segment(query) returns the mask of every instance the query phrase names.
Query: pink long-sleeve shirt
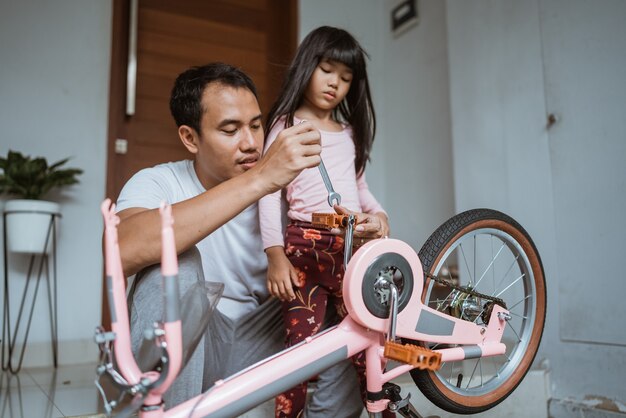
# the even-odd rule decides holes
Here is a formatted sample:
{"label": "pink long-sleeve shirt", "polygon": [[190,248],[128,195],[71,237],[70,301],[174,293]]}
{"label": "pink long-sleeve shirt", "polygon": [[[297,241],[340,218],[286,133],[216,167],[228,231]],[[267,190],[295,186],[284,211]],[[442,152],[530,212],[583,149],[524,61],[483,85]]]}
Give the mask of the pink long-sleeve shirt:
{"label": "pink long-sleeve shirt", "polygon": [[[346,125],[341,132],[321,131],[322,150],[321,155],[335,191],[341,195],[341,205],[352,211],[366,213],[373,213],[384,212],[382,207],[369,190],[364,173],[357,178],[355,171],[355,149],[352,137],[352,128]],[[319,169],[317,167],[305,170],[292,181],[284,190],[288,208],[287,217],[294,220],[310,222],[312,213],[317,212],[335,213],[333,209],[328,203],[328,193],[320,174]],[[275,246],[284,246],[281,190],[262,198],[259,203],[259,208],[261,232],[264,248]],[[265,149],[269,147],[284,128],[284,118],[278,121],[268,134]],[[299,123],[299,119],[294,118],[294,123]]]}

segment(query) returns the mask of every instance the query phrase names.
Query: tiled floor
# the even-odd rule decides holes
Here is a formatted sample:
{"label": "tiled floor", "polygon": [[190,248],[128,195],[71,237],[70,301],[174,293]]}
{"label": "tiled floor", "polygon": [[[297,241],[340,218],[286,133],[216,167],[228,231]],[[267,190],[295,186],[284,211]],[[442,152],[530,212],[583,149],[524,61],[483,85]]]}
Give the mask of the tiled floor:
{"label": "tiled floor", "polygon": [[61,366],[56,370],[48,368],[38,369],[22,369],[18,375],[14,375],[4,372],[0,372],[0,418],[50,418],[79,416],[83,417],[102,416],[97,413],[102,412],[103,408],[94,382],[95,374],[95,365],[90,365]]}
{"label": "tiled floor", "polygon": [[[0,371],[0,418],[57,418],[61,417],[86,418],[104,418],[104,405],[94,382],[96,377],[95,364],[61,366],[57,369],[49,368],[42,368],[22,369],[19,374],[15,375]],[[242,415],[241,418],[265,418],[273,415],[273,399]],[[107,382],[102,382],[108,395],[116,393]],[[114,410],[114,416],[121,408]]]}

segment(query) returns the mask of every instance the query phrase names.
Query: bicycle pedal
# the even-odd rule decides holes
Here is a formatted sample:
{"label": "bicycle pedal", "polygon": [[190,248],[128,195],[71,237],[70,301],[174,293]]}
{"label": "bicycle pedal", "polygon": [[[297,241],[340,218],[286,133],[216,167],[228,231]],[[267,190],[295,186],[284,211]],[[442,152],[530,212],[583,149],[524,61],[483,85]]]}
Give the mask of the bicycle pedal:
{"label": "bicycle pedal", "polygon": [[441,365],[441,354],[426,348],[410,344],[404,344],[388,341],[384,345],[384,357],[393,360],[409,364],[421,370],[429,370],[434,371],[439,369]]}
{"label": "bicycle pedal", "polygon": [[315,227],[320,228],[329,228],[327,229],[347,227],[347,223],[348,215],[342,215],[334,213],[313,213],[311,222]]}

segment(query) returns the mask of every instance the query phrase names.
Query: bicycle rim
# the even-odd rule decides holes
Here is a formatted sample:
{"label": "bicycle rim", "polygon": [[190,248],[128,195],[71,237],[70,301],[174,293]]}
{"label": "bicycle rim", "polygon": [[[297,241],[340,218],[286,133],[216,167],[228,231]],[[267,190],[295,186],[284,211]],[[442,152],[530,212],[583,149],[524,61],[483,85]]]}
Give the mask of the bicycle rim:
{"label": "bicycle rim", "polygon": [[[540,258],[532,241],[524,229],[515,221],[503,213],[487,209],[476,209],[455,216],[441,226],[427,241],[419,253],[425,272],[440,277],[457,285],[484,294],[503,299],[511,315],[504,332],[503,341],[507,347],[505,355],[445,363],[437,372],[413,371],[412,376],[419,388],[433,403],[450,412],[465,414],[476,413],[493,407],[507,397],[521,381],[531,365],[539,345],[543,329],[546,305],[544,276]],[[489,316],[484,313],[488,301],[442,285],[426,278],[423,296],[424,303],[433,308],[484,326]],[[423,344],[432,349],[450,347],[434,344]]]}

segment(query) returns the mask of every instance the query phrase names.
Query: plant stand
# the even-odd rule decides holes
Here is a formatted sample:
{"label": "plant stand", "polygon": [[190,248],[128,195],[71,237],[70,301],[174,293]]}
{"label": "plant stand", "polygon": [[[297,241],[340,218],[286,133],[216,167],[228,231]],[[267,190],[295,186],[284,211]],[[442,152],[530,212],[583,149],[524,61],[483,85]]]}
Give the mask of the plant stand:
{"label": "plant stand", "polygon": [[[56,231],[57,218],[62,215],[55,213],[45,214],[50,217],[46,239],[41,252],[31,253],[28,270],[14,331],[11,333],[10,306],[10,297],[8,259],[7,216],[11,214],[26,213],[32,213],[32,211],[8,210],[3,213],[4,280],[4,304],[3,311],[4,315],[2,331],[2,351],[1,356],[2,370],[17,374],[21,369],[38,292],[41,280],[44,276],[47,285],[48,305],[50,318],[53,364],[57,369],[58,347],[57,292]],[[14,358],[16,354],[16,345],[20,328],[24,320],[26,320],[25,330],[18,358]],[[27,319],[24,310],[30,286],[35,281],[30,300],[30,306]],[[50,256],[52,260],[52,274],[50,274]]]}

